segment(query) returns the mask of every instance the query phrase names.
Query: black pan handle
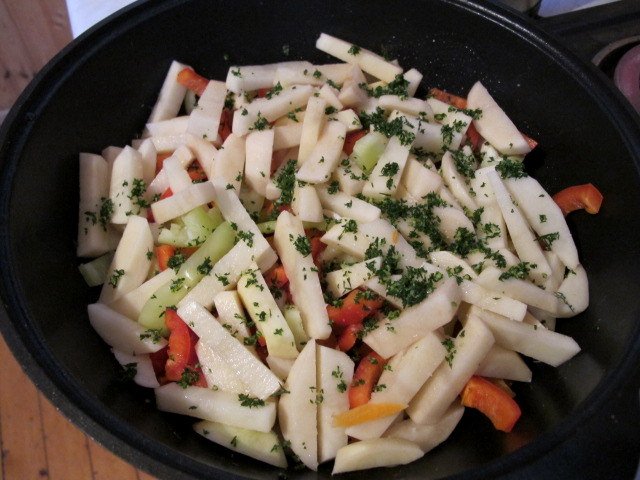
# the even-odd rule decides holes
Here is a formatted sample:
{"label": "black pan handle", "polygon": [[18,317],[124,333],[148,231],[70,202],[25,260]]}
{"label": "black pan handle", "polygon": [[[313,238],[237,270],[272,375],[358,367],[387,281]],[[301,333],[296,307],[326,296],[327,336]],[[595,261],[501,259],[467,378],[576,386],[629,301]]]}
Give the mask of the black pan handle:
{"label": "black pan handle", "polygon": [[599,60],[605,53],[605,48],[615,42],[619,42],[624,39],[631,39],[631,42],[640,43],[640,0],[621,0],[616,2],[567,13],[551,17],[538,17],[535,21],[539,26],[557,38],[577,55],[587,61]]}

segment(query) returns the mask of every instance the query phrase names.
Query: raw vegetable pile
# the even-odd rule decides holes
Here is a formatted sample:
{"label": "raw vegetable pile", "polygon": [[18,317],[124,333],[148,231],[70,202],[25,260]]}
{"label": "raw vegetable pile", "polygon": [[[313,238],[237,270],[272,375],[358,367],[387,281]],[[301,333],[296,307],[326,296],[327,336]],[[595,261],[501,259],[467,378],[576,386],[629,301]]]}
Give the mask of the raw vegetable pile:
{"label": "raw vegetable pile", "polygon": [[78,256],[96,258],[79,268],[90,285],[103,285],[98,302],[87,307],[91,324],[136,384],[155,389],[158,409],[198,418],[194,431],[225,447],[282,468],[300,462],[315,471],[321,463],[335,459],[333,473],[409,463],[447,439],[468,407],[482,411],[499,431],[511,432],[521,413],[510,382],[531,382],[531,372],[520,354],[557,367],[581,350],[573,339],[553,331],[557,318],[572,317],[588,307],[588,282],[563,215],[582,207],[595,214],[603,198],[593,185],[574,186],[552,197],[523,168],[523,158],[537,143],[520,132],[479,81],[464,99],[433,88],[425,100],[414,96],[423,75],[357,46],[322,33],[316,47],[344,62],[325,65],[296,61],[267,65],[230,67],[226,82],[205,79],[188,66],[173,61],[142,136],[124,148],[109,147],[99,155],[81,153]]}

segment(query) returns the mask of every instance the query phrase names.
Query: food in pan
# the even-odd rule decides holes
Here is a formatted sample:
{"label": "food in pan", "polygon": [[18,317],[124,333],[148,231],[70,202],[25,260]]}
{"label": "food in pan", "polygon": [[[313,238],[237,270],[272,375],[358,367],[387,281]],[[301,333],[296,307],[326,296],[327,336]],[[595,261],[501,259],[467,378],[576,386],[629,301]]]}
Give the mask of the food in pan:
{"label": "food in pan", "polygon": [[80,267],[89,284],[103,287],[98,301],[87,308],[92,325],[136,384],[155,389],[158,409],[199,418],[194,431],[221,445],[284,469],[293,460],[316,470],[321,463],[334,460],[333,473],[408,463],[419,458],[450,436],[467,407],[483,412],[496,429],[509,433],[522,415],[511,382],[531,382],[531,371],[520,355],[557,367],[581,350],[572,338],[555,332],[555,320],[576,315],[588,307],[588,280],[563,214],[581,207],[595,214],[603,198],[594,186],[575,186],[552,197],[524,168],[523,159],[537,144],[518,129],[479,81],[464,99],[433,88],[425,99],[415,96],[423,75],[356,45],[322,33],[316,46],[344,63],[316,65],[303,61],[230,67],[225,82],[207,79],[181,63],[173,61],[142,136],[123,148],[109,147],[100,155],[81,153],[78,256],[96,258]]}

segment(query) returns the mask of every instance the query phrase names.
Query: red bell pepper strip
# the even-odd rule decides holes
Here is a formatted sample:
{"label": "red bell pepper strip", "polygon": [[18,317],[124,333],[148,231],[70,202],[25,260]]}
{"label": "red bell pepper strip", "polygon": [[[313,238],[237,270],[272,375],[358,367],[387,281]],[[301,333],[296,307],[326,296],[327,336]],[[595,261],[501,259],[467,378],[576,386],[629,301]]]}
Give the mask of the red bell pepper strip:
{"label": "red bell pepper strip", "polygon": [[504,390],[491,382],[479,376],[474,376],[469,381],[464,388],[462,394],[462,405],[477,409],[489,418],[496,429],[505,432],[510,432],[521,415],[520,408],[513,398]]}
{"label": "red bell pepper strip", "polygon": [[198,95],[201,96],[209,83],[209,79],[205,78],[198,74],[192,69],[188,67],[186,67],[178,73],[177,80],[180,84],[184,86]]}
{"label": "red bell pepper strip", "polygon": [[466,134],[469,141],[471,145],[472,151],[478,151],[480,148],[484,140],[475,127],[473,123],[468,127]]}
{"label": "red bell pepper strip", "polygon": [[371,394],[381,375],[386,361],[379,355],[372,351],[361,359],[354,373],[353,379],[348,389],[348,395],[350,408],[354,408],[367,403],[371,399]]}
{"label": "red bell pepper strip", "polygon": [[363,327],[363,323],[358,323],[349,325],[343,330],[338,339],[338,349],[343,352],[347,352],[353,348],[358,338],[358,334],[362,331]]}
{"label": "red bell pepper strip", "polygon": [[328,348],[335,349],[337,348],[337,340],[333,332],[325,339],[317,339],[316,342],[317,345],[320,345]]}
{"label": "red bell pepper strip", "polygon": [[165,376],[168,381],[184,382],[188,385],[206,386],[206,381],[201,371],[197,365],[198,361],[195,346],[198,340],[197,336],[184,322],[172,308],[165,311],[165,323],[170,333],[168,343],[168,356],[165,367]]}
{"label": "red bell pepper strip", "polygon": [[343,151],[348,155],[352,154],[355,143],[361,138],[367,134],[367,131],[363,130],[356,131],[347,133],[343,147]]}
{"label": "red bell pepper strip", "polygon": [[160,200],[162,200],[170,197],[174,194],[173,193],[170,187],[163,192],[159,199]]}
{"label": "red bell pepper strip", "polygon": [[575,210],[584,209],[591,214],[595,214],[599,212],[603,199],[602,194],[592,183],[587,184],[571,186],[553,195],[553,199],[560,208],[565,216]]}
{"label": "red bell pepper strip", "polygon": [[375,294],[371,295],[373,292],[356,289],[352,291],[342,300],[342,304],[339,306],[327,305],[327,312],[331,322],[338,327],[345,327],[351,324],[361,323],[365,318],[374,313],[382,307],[383,303],[383,299]]}

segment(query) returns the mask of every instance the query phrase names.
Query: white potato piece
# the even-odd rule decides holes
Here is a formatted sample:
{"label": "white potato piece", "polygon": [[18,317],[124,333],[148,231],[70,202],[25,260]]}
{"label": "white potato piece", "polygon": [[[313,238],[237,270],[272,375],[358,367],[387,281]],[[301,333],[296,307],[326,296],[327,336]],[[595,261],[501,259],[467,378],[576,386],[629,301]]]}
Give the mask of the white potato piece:
{"label": "white potato piece", "polygon": [[360,48],[356,54],[350,53],[355,45],[324,33],[322,33],[316,42],[316,48],[337,58],[345,62],[358,65],[363,71],[387,82],[393,81],[397,75],[402,74],[402,68],[386,60],[382,57],[366,49]]}
{"label": "white potato piece", "polygon": [[458,424],[461,419],[465,409],[462,405],[454,402],[444,414],[438,422],[432,425],[422,425],[414,423],[411,419],[404,420],[391,426],[387,432],[385,432],[384,437],[397,438],[408,440],[415,443],[426,453],[440,444],[448,438]]}
{"label": "white potato piece", "polygon": [[306,185],[301,186],[299,182],[295,182],[294,189],[294,197],[291,203],[292,212],[304,222],[323,222],[323,206],[319,197],[318,192],[312,185]]}
{"label": "white potato piece", "polygon": [[391,467],[410,463],[422,457],[424,453],[416,443],[404,439],[396,438],[377,438],[379,439],[366,440],[353,443],[341,448],[337,453],[332,474],[342,473],[352,471],[381,467]]}
{"label": "white potato piece", "polygon": [[243,376],[243,381],[250,389],[250,394],[263,400],[277,391],[281,385],[279,379],[258,359],[250,352],[219,323],[211,313],[199,304],[193,302],[178,308],[178,314],[198,336],[201,342],[206,344],[221,357],[225,360],[231,369]]}
{"label": "white potato piece", "polygon": [[538,283],[543,284],[546,279],[551,273],[550,267],[538,242],[532,232],[529,225],[522,213],[519,206],[514,203],[505,185],[496,171],[487,171],[486,175],[493,190],[507,227],[509,234],[519,258],[536,266],[537,267],[531,269],[530,276]]}
{"label": "white potato piece", "polygon": [[97,257],[107,252],[111,249],[107,223],[102,225],[100,211],[103,203],[109,196],[109,169],[106,160],[101,156],[88,153],[80,153],[79,160],[79,185],[80,191],[78,232],[76,256],[85,257]]}
{"label": "white potato piece", "polygon": [[362,340],[384,358],[389,358],[407,347],[424,336],[429,332],[433,331],[449,322],[455,313],[460,303],[460,292],[454,279],[444,279],[428,297],[419,303],[404,309],[396,319],[383,321],[378,328],[369,333]]}
{"label": "white potato piece", "polygon": [[494,338],[491,332],[479,317],[470,316],[464,327],[447,350],[447,357],[448,361],[444,361],[429,380],[416,395],[407,409],[407,413],[416,424],[435,424],[439,421],[473,375],[484,358],[494,344]]}
{"label": "white potato piece", "polygon": [[254,190],[264,196],[266,192],[266,187],[270,177],[274,138],[274,132],[271,128],[270,130],[254,131],[248,134],[246,138],[246,154],[244,178],[248,185]]}
{"label": "white potato piece", "polygon": [[192,185],[192,180],[186,170],[186,165],[183,165],[181,161],[175,156],[172,156],[164,160],[162,169],[167,179],[169,187],[173,193],[177,193],[187,188]]}
{"label": "white potato piece", "polygon": [[382,257],[377,257],[362,262],[356,263],[328,273],[325,276],[328,291],[336,298],[341,297],[351,290],[358,288],[365,284],[374,274],[380,268],[382,261]]}
{"label": "white potato piece", "polygon": [[152,212],[157,223],[164,223],[180,216],[190,211],[199,206],[204,205],[214,200],[214,189],[211,182],[206,182],[193,184],[181,191],[176,193],[169,197],[158,201],[151,205]]}
{"label": "white potato piece", "polygon": [[423,116],[433,122],[433,112],[427,102],[418,98],[410,97],[405,98],[398,95],[383,95],[379,97],[379,105],[386,110],[389,111],[397,110],[409,115],[416,116]]}
{"label": "white potato piece", "polygon": [[110,308],[133,320],[138,318],[145,304],[158,289],[167,283],[175,279],[177,276],[174,270],[169,268],[152,277],[143,283],[138,287],[123,295],[119,298],[109,304]]}
{"label": "white potato piece", "polygon": [[578,265],[577,267],[568,272],[567,276],[559,287],[556,295],[561,301],[558,317],[563,318],[574,316],[582,312],[588,307],[589,301],[589,291],[587,273],[582,265]]}
{"label": "white potato piece", "polygon": [[489,290],[514,299],[531,306],[537,307],[554,314],[558,312],[561,307],[559,298],[553,293],[542,289],[527,281],[515,278],[499,279],[503,272],[493,267],[486,267],[478,277],[477,283]]}
{"label": "white potato piece", "polygon": [[194,386],[184,388],[173,382],[155,389],[156,406],[159,410],[227,424],[232,426],[264,432],[270,432],[275,423],[276,415],[276,403],[272,401],[267,401],[251,407],[241,405],[242,400],[239,394]]}
{"label": "white potato piece", "polygon": [[362,192],[365,197],[381,200],[385,197],[393,196],[398,187],[409,155],[410,145],[403,145],[397,136],[392,136],[388,142],[384,151],[366,181]]}
{"label": "white potato piece", "polygon": [[[214,299],[214,303],[218,317],[219,323],[229,331],[235,338],[244,343],[244,339],[251,335],[248,326],[248,321],[245,316],[241,301],[237,291],[234,290],[221,292],[215,295]],[[252,351],[254,350],[248,346],[247,347]]]}
{"label": "white potato piece", "polygon": [[304,61],[293,61],[289,62],[282,62],[270,64],[257,65],[235,66],[230,66],[226,79],[226,85],[228,89],[238,95],[245,91],[252,91],[264,88],[269,88],[275,85],[276,72],[281,68],[311,68],[311,63]]}
{"label": "white potato piece", "polygon": [[245,139],[231,133],[224,142],[222,147],[217,153],[209,171],[209,178],[214,178],[219,179],[227,184],[232,185],[235,192],[240,192],[242,181],[244,176],[246,155]]}
{"label": "white potato piece", "polygon": [[273,129],[274,133],[274,139],[273,148],[274,152],[277,151],[299,146],[301,141],[302,131],[303,127],[301,123],[292,123],[294,124],[280,125],[281,126],[276,125]]}
{"label": "white potato piece", "polygon": [[482,113],[481,117],[473,122],[478,132],[484,138],[502,154],[506,155],[517,154],[526,154],[531,150],[526,140],[506,114],[491,96],[487,90],[480,82],[476,82],[471,89],[467,97],[467,108],[472,110],[479,109]]}
{"label": "white potato piece", "polygon": [[362,129],[362,125],[358,116],[353,109],[346,109],[338,112],[328,117],[328,121],[338,121],[345,125],[347,132],[351,132]]}
{"label": "white potato piece", "polygon": [[109,193],[109,197],[113,204],[113,212],[111,218],[111,223],[118,225],[126,225],[130,218],[141,214],[145,215],[146,210],[136,203],[138,200],[138,196],[133,195],[132,191],[136,186],[136,182],[142,181],[143,177],[143,173],[142,158],[139,152],[131,147],[127,146],[118,154],[112,165]]}
{"label": "white potato piece", "polygon": [[504,348],[498,345],[494,345],[488,353],[476,371],[476,375],[492,378],[524,382],[531,382],[532,377],[532,373],[525,363],[516,352]]}
{"label": "white potato piece", "polygon": [[164,136],[181,134],[186,133],[189,120],[189,115],[185,115],[156,122],[148,123],[146,125],[143,133],[143,137],[154,136]]}
{"label": "white potato piece", "polygon": [[[165,192],[170,185],[168,176],[164,168],[162,168],[149,185],[147,189],[148,193],[155,195],[159,195]],[[176,158],[185,170],[192,161],[194,157],[193,152],[186,145],[179,145],[167,159]]]}
{"label": "white potato piece", "polygon": [[302,125],[302,129],[299,146],[300,145],[298,160],[299,165],[303,165],[313,150],[317,142],[326,120],[325,110],[326,106],[326,101],[320,97],[311,96],[308,100],[304,118]]}
{"label": "white potato piece", "polygon": [[177,81],[178,73],[188,66],[174,60],[171,64],[169,68],[162,86],[157,100],[153,108],[147,123],[161,121],[175,117],[178,113],[182,105],[187,89]]}
{"label": "white potato piece", "polygon": [[264,118],[268,122],[272,122],[285,115],[289,112],[301,107],[305,106],[309,98],[313,94],[314,88],[308,85],[297,85],[285,89],[270,98],[261,98],[255,99],[245,107],[243,107],[234,114],[232,126],[232,132],[240,136],[244,136],[255,128],[256,122]]}
{"label": "white potato piece", "polygon": [[187,132],[198,138],[208,139],[212,141],[217,140],[222,111],[225,103],[227,92],[225,83],[220,81],[210,80],[189,117]]}
{"label": "white potato piece", "polygon": [[90,323],[99,336],[109,345],[122,352],[137,355],[141,355],[158,351],[168,344],[164,338],[156,339],[152,335],[146,335],[146,330],[136,322],[124,316],[113,310],[106,305],[98,303],[88,305],[87,309]]}
{"label": "white potato piece", "polygon": [[492,331],[498,345],[517,352],[556,367],[570,359],[580,351],[580,347],[571,337],[523,322],[515,322],[509,319],[481,310],[473,310],[474,314],[478,315]]}
{"label": "white potato piece", "polygon": [[155,374],[149,355],[134,355],[114,349],[111,350],[119,364],[126,369],[133,368],[135,372],[133,380],[136,384],[146,388],[155,388],[160,386]]}
{"label": "white potato piece", "polygon": [[411,195],[418,199],[422,198],[429,193],[436,192],[442,187],[443,183],[442,177],[436,172],[425,167],[410,155],[402,175],[401,183]]}
{"label": "white potato piece", "polygon": [[474,232],[473,224],[461,209],[457,208],[454,206],[435,206],[432,210],[435,215],[440,219],[439,230],[448,242],[451,243],[455,241],[456,232],[460,229],[465,229],[470,232]]}
{"label": "white potato piece", "polygon": [[464,280],[458,285],[462,293],[461,297],[463,302],[478,306],[478,307],[504,316],[516,321],[522,321],[527,311],[527,306],[525,303],[487,289],[476,283],[468,280]]}
{"label": "white potato piece", "polygon": [[341,122],[328,122],[323,129],[317,142],[305,161],[298,171],[296,177],[297,179],[314,184],[326,182],[330,177],[332,172],[338,164],[344,143],[346,134],[346,128]]}
{"label": "white potato piece", "polygon": [[262,432],[226,425],[222,423],[204,420],[193,424],[194,431],[206,438],[220,445],[271,465],[281,468],[287,468],[287,461],[278,437],[273,431],[267,432]]}
{"label": "white potato piece", "polygon": [[295,362],[295,358],[285,358],[277,357],[272,355],[268,355],[266,359],[267,364],[272,372],[281,380],[284,382],[287,378],[293,365]]}
{"label": "white potato piece", "polygon": [[570,231],[563,214],[560,208],[537,180],[531,177],[505,179],[504,183],[510,193],[514,197],[530,225],[539,237],[548,238],[549,249],[556,254],[566,266],[573,270],[579,263],[578,253]]}
{"label": "white potato piece", "polygon": [[301,313],[306,333],[312,338],[324,339],[330,335],[331,330],[318,273],[310,253],[306,254],[296,247],[296,242],[308,242],[301,220],[285,211],[279,215],[274,234],[274,242],[289,281],[289,285],[293,300]]}
{"label": "white potato piece", "polygon": [[422,80],[423,76],[419,71],[414,68],[412,68],[403,74],[405,79],[409,83],[407,89],[408,95],[411,97],[415,96],[415,94]]}
{"label": "white potato piece", "polygon": [[318,345],[316,352],[317,384],[317,392],[322,395],[322,401],[318,406],[318,462],[322,463],[335,458],[337,451],[348,443],[348,438],[344,427],[337,427],[333,425],[333,416],[349,410],[349,401],[346,387],[352,383],[354,363],[347,354],[334,349]]}
{"label": "white potato piece", "polygon": [[139,154],[140,152],[143,169],[143,179],[147,188],[154,178],[157,160],[157,152],[151,139],[147,138],[142,141],[138,148]]}
{"label": "white potato piece", "polygon": [[320,184],[316,189],[319,199],[323,207],[332,211],[344,218],[348,218],[363,222],[370,222],[380,218],[380,209],[374,205],[358,198],[339,191],[333,193],[329,193],[328,188]]}
{"label": "white potato piece", "polygon": [[237,290],[246,310],[251,317],[258,330],[265,339],[268,352],[272,355],[284,358],[296,358],[298,354],[293,335],[286,321],[264,279],[257,265],[253,264],[249,269],[243,271],[238,281]]}
{"label": "white potato piece", "polygon": [[[439,335],[429,332],[426,336],[391,358],[377,383],[381,390],[374,389],[369,403],[389,403],[408,404],[414,396],[442,362],[446,352]],[[401,414],[396,414],[347,428],[347,435],[361,440],[379,438]]]}
{"label": "white potato piece", "polygon": [[317,433],[317,406],[318,402],[316,376],[316,341],[311,339],[300,353],[292,367],[284,387],[289,393],[281,396],[278,405],[278,418],[281,432],[285,440],[289,441],[292,450],[309,469],[316,471],[318,466]]}
{"label": "white potato piece", "polygon": [[228,392],[239,394],[245,394],[250,393],[250,390],[245,384],[242,376],[227,363],[225,359],[205,342],[198,341],[195,348],[198,360],[207,383],[208,388],[217,389]]}
{"label": "white potato piece", "polygon": [[126,294],[139,287],[145,280],[150,269],[151,261],[147,253],[153,251],[153,237],[148,222],[144,217],[132,216],[125,228],[107,273],[107,280],[103,285],[100,296],[99,302],[107,304],[114,302]]}
{"label": "white potato piece", "polygon": [[[453,155],[449,150],[443,156],[441,166],[441,170],[444,181],[452,193],[460,203],[462,205],[471,211],[475,211],[478,207],[477,203],[472,197],[469,191],[469,179],[460,172],[456,166]],[[471,152],[471,158],[474,156]]]}
{"label": "white potato piece", "polygon": [[448,149],[453,150],[459,149],[463,138],[473,119],[461,111],[456,109],[450,105],[435,98],[428,98],[427,101],[433,112],[434,118],[443,125],[440,128],[440,133],[442,145]]}

